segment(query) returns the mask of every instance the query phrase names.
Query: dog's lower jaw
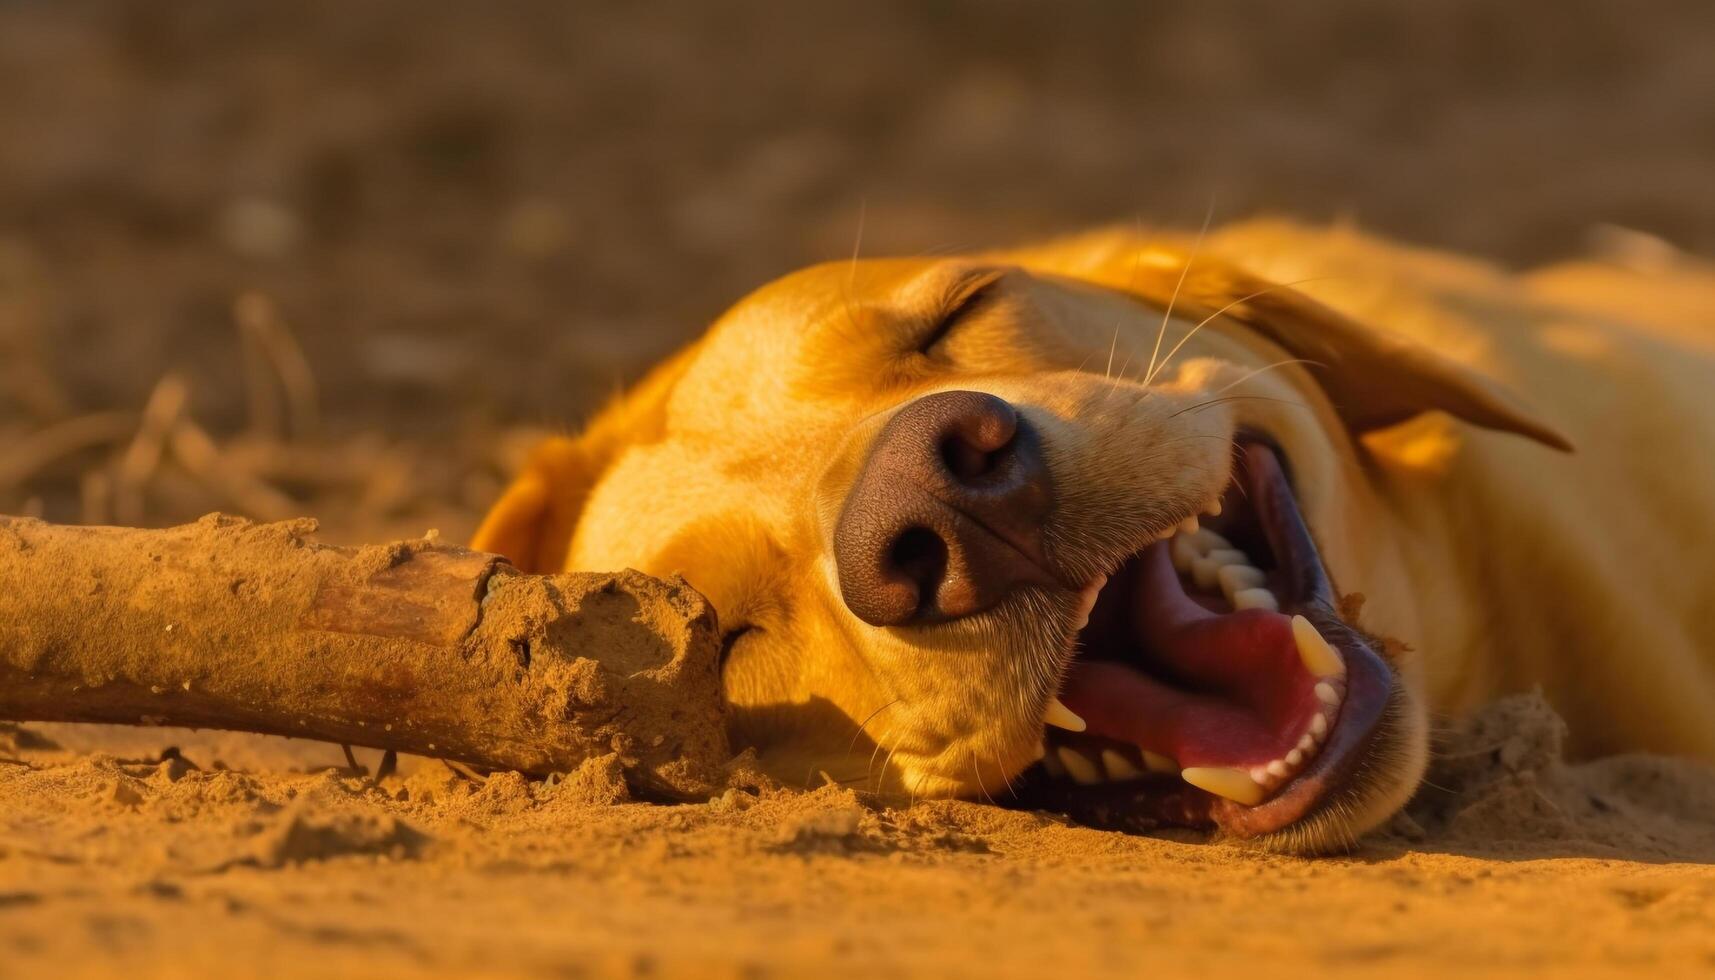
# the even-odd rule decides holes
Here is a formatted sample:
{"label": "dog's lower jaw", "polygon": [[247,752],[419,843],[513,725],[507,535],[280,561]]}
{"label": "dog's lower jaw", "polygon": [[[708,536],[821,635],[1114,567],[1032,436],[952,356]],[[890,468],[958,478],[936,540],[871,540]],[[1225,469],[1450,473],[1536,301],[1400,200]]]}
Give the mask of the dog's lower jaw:
{"label": "dog's lower jaw", "polygon": [[1429,726],[1423,702],[1407,688],[1396,673],[1386,709],[1351,777],[1308,815],[1283,829],[1254,838],[1229,838],[1230,843],[1275,853],[1310,855],[1344,852],[1356,849],[1362,835],[1383,825],[1407,804],[1421,785],[1429,760]]}

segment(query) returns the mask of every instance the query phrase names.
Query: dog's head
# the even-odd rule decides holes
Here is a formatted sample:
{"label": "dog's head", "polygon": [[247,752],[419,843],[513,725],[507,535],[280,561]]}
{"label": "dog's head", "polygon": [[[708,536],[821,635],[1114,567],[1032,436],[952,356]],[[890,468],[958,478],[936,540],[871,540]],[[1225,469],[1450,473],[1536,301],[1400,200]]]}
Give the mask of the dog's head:
{"label": "dog's head", "polygon": [[547,442],[485,522],[475,544],[535,571],[629,567],[686,578],[713,602],[724,630],[724,677],[740,744],[756,744],[780,774],[799,781],[816,773],[917,796],[1015,796],[1118,822],[1195,824],[1302,848],[1339,843],[1390,814],[1415,787],[1425,757],[1423,712],[1407,675],[1342,615],[1321,550],[1330,540],[1348,566],[1365,567],[1361,534],[1379,506],[1351,437],[1437,408],[1478,425],[1559,441],[1486,382],[1452,364],[1222,263],[1131,242],[989,258],[886,260],[812,267],[757,291],[576,437]]}

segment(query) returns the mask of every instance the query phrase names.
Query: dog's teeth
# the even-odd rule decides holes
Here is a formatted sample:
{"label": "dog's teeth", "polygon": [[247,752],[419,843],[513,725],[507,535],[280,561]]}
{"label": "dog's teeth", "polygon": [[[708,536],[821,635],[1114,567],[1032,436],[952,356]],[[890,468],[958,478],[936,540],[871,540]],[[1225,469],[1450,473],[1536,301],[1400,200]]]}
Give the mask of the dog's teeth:
{"label": "dog's teeth", "polygon": [[1287,766],[1295,768],[1303,762],[1306,754],[1305,751],[1295,748],[1286,755],[1284,760]]}
{"label": "dog's teeth", "polygon": [[1045,724],[1075,732],[1083,732],[1087,728],[1085,721],[1069,709],[1056,697],[1050,697],[1044,717]]}
{"label": "dog's teeth", "polygon": [[1103,749],[1100,755],[1101,762],[1109,779],[1115,781],[1121,781],[1137,779],[1144,775],[1143,771],[1122,755],[1111,749]]}
{"label": "dog's teeth", "polygon": [[1258,609],[1265,609],[1271,611],[1278,611],[1278,602],[1275,596],[1267,589],[1259,588],[1252,588],[1239,591],[1234,593],[1231,599],[1231,603],[1235,610]]}
{"label": "dog's teeth", "polygon": [[1060,760],[1057,752],[1045,752],[1044,756],[1039,760],[1046,772],[1055,779],[1065,779],[1068,773]]}
{"label": "dog's teeth", "polygon": [[1231,601],[1234,594],[1240,591],[1262,587],[1266,580],[1266,575],[1259,569],[1243,563],[1228,565],[1218,570],[1216,577],[1223,594]]}
{"label": "dog's teeth", "polygon": [[1196,534],[1200,529],[1199,518],[1195,515],[1183,519],[1178,526],[1179,530],[1183,533],[1189,535]]}
{"label": "dog's teeth", "polygon": [[1103,776],[1094,763],[1079,752],[1063,745],[1057,751],[1060,762],[1073,780],[1080,785],[1093,785],[1103,781]]}
{"label": "dog's teeth", "polygon": [[1244,770],[1212,767],[1190,767],[1182,770],[1180,776],[1189,784],[1213,794],[1247,806],[1253,806],[1262,801],[1266,790]]}
{"label": "dog's teeth", "polygon": [[[1307,731],[1302,736],[1294,751],[1300,751],[1307,754],[1313,751],[1316,743],[1316,739],[1311,733]],[[1317,717],[1321,717],[1320,713]]]}
{"label": "dog's teeth", "polygon": [[1218,573],[1222,566],[1217,563],[1211,558],[1204,556],[1192,559],[1190,571],[1193,582],[1200,588],[1211,588],[1215,586]]}
{"label": "dog's teeth", "polygon": [[1179,533],[1181,527],[1177,525],[1167,531],[1167,536],[1171,538],[1170,553],[1176,570],[1183,574],[1190,573],[1194,559],[1208,555],[1215,550],[1231,550],[1232,546],[1228,540],[1213,531],[1201,529],[1189,534]]}
{"label": "dog's teeth", "polygon": [[1220,498],[1215,498],[1204,508],[1204,514],[1211,517],[1219,517],[1223,511],[1223,505]]}
{"label": "dog's teeth", "polygon": [[1077,604],[1072,615],[1072,625],[1075,630],[1081,630],[1087,625],[1089,616],[1099,598],[1099,594],[1107,579],[1107,575],[1098,575],[1079,592],[1077,599]]}
{"label": "dog's teeth", "polygon": [[1201,557],[1193,559],[1191,566],[1191,572],[1194,583],[1201,589],[1213,589],[1217,587],[1219,570],[1229,565],[1249,563],[1244,553],[1235,549],[1226,548],[1212,550]]}
{"label": "dog's teeth", "polygon": [[1147,750],[1140,750],[1142,759],[1147,769],[1152,772],[1171,773],[1178,774],[1179,766],[1169,757]]}
{"label": "dog's teeth", "polygon": [[1266,769],[1267,773],[1276,778],[1283,778],[1288,775],[1289,769],[1284,761],[1277,759],[1267,764]]}
{"label": "dog's teeth", "polygon": [[1257,766],[1249,770],[1249,775],[1252,780],[1265,788],[1271,785],[1273,781],[1266,766]]}
{"label": "dog's teeth", "polygon": [[1310,735],[1318,744],[1327,734],[1329,725],[1325,713],[1319,712],[1312,719],[1310,725]]}
{"label": "dog's teeth", "polygon": [[1346,673],[1346,665],[1341,657],[1306,618],[1296,614],[1292,619],[1292,629],[1298,652],[1304,666],[1314,677],[1343,677]]}
{"label": "dog's teeth", "polygon": [[1325,680],[1315,685],[1314,692],[1320,701],[1331,707],[1340,704],[1341,697],[1334,687]]}
{"label": "dog's teeth", "polygon": [[1194,562],[1203,555],[1198,551],[1195,540],[1189,536],[1174,534],[1169,547],[1171,559],[1176,570],[1181,574],[1190,573]]}

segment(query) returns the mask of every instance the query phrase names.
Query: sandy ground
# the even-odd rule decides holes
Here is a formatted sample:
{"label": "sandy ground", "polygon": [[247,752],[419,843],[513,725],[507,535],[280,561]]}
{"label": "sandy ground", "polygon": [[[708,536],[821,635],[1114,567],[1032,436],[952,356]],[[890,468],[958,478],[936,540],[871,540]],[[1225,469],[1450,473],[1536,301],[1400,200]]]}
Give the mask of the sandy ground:
{"label": "sandy ground", "polygon": [[[937,2],[568,4],[555,0],[459,5],[410,0],[138,3],[0,3],[0,513],[164,527],[220,509],[268,519],[314,514],[335,543],[467,532],[538,433],[566,427],[758,282],[808,261],[1001,243],[1108,221],[1185,224],[1271,212],[1340,221],[1521,266],[1608,247],[1659,248],[1609,226],[1636,228],[1704,254],[1715,252],[1715,4],[1686,0],[1633,7],[1594,0],[1349,0],[1297,5]],[[348,771],[337,747],[223,735],[42,726],[0,731],[0,976],[365,975],[1127,975],[1191,972],[1711,975],[1715,967],[1715,776],[1700,764],[1641,757],[1562,764],[1553,716],[1526,699],[1448,732],[1429,785],[1404,819],[1346,858],[1284,859],[1191,840],[1130,837],[1073,827],[1056,817],[964,803],[904,805],[838,790],[732,792],[709,804],[666,808],[623,802],[601,764],[549,786],[500,775],[480,785],[419,760],[377,785]]]}
{"label": "sandy ground", "polygon": [[1401,818],[1350,856],[1310,859],[1270,856],[1201,840],[1140,838],[1077,827],[1056,816],[948,800],[907,806],[843,788],[731,790],[703,805],[664,807],[631,803],[600,759],[550,786],[504,773],[479,784],[424,759],[377,783],[347,770],[337,748],[227,735],[37,726],[3,736],[0,766],[0,939],[8,975],[459,976],[1130,976],[1269,969],[1279,975],[1452,975],[1707,976],[1715,962],[1715,767],[1637,756],[1568,767],[1558,755],[1563,726],[1542,701],[1522,695],[1447,733],[1428,787]]}

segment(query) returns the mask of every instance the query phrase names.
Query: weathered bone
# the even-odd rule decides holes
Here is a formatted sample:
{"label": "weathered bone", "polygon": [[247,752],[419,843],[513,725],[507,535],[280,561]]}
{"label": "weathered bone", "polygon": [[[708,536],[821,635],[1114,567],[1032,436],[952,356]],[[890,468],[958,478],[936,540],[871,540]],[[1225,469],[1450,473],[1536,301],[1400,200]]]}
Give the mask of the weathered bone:
{"label": "weathered bone", "polygon": [[240,730],[356,744],[535,774],[569,770],[591,756],[618,752],[635,794],[655,800],[704,797],[717,783],[728,754],[718,672],[718,638],[713,609],[683,581],[664,583],[639,573],[524,575],[498,557],[424,540],[357,549],[311,543],[312,520],[262,524],[213,514],[193,524],[162,530],[57,526],[34,520],[0,517],[0,719],[162,725]]}

